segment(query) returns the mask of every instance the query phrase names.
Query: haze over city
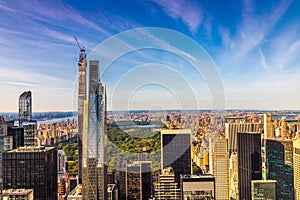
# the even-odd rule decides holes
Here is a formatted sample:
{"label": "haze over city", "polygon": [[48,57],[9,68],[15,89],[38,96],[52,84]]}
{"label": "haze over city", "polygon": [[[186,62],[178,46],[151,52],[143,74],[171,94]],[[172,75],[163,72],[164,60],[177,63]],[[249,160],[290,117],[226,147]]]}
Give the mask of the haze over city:
{"label": "haze over city", "polygon": [[[122,1],[84,1],[4,1],[0,2],[0,15],[1,19],[0,26],[0,47],[1,56],[0,65],[1,101],[0,108],[1,112],[16,112],[18,108],[18,95],[25,90],[31,90],[33,94],[33,111],[69,111],[77,109],[74,102],[76,95],[78,48],[73,38],[74,34],[86,49],[88,54],[99,44],[114,35],[134,28],[153,27],[167,28],[184,34],[190,37],[201,45],[218,70],[222,80],[225,94],[225,108],[242,109],[300,109],[300,99],[298,78],[300,74],[299,62],[300,44],[299,1],[232,1],[228,2],[212,1],[174,1],[170,3],[164,0],[144,1],[136,0],[129,3]],[[195,73],[190,65],[177,56],[167,52],[143,49],[129,54],[121,58],[113,64],[102,78],[107,85],[108,101],[108,109],[185,109],[211,109],[211,98],[209,89],[200,74]],[[154,83],[149,84],[134,91],[129,89],[122,92],[133,93],[131,99],[117,99],[122,103],[115,106],[110,105],[109,101],[113,99],[112,92],[120,78],[129,71],[143,64],[147,65],[136,70],[132,79],[128,78],[124,87],[148,75],[166,81],[170,85],[179,85],[178,91],[184,91],[187,87],[195,97],[194,103],[189,101],[191,95],[175,94],[182,97],[182,105],[178,106],[176,100],[168,90],[169,86],[163,87]],[[159,68],[151,73],[148,71],[160,65],[169,66],[167,73],[159,73]],[[183,85],[178,84],[177,76],[168,75],[173,69],[183,81]],[[190,53],[190,49],[185,49],[185,53]]]}

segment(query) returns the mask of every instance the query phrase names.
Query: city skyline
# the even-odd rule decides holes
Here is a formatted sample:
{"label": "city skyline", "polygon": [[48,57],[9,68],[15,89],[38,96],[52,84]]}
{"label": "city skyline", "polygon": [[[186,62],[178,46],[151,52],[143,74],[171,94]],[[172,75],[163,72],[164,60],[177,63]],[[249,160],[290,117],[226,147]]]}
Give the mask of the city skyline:
{"label": "city skyline", "polygon": [[[76,110],[74,100],[76,93],[77,64],[79,51],[73,38],[74,34],[78,37],[81,45],[85,46],[88,54],[100,43],[110,37],[123,31],[144,27],[163,27],[182,33],[193,39],[201,45],[215,64],[222,78],[226,99],[224,108],[233,109],[300,109],[300,96],[296,91],[300,89],[296,79],[300,75],[299,60],[300,46],[299,21],[300,15],[297,9],[299,2],[295,1],[270,1],[266,2],[238,1],[227,3],[208,1],[203,2],[195,1],[177,1],[170,4],[165,0],[143,1],[138,0],[129,4],[121,1],[96,3],[92,0],[84,3],[77,1],[39,1],[31,2],[29,7],[27,1],[9,1],[0,3],[0,15],[4,20],[0,22],[0,50],[2,57],[0,61],[1,103],[0,108],[2,112],[18,111],[18,97],[23,91],[30,90],[33,94],[33,111],[65,111]],[[145,50],[140,52],[147,55],[132,54],[116,63],[102,80],[107,83],[108,103],[108,110],[130,109],[176,109],[176,101],[173,105],[168,101],[164,101],[161,96],[172,99],[172,95],[166,95],[167,89],[156,85],[142,88],[136,92],[133,100],[129,106],[109,107],[109,101],[111,93],[115,86],[114,81],[118,76],[110,76],[125,69],[129,70],[138,65],[143,64],[156,63],[170,66],[188,82],[187,86],[192,88],[198,105],[183,105],[181,109],[210,109],[210,92],[201,76],[192,74],[191,66],[169,54]],[[158,77],[176,86],[176,80],[159,73]],[[145,73],[147,66],[140,71],[136,71],[136,77]],[[134,59],[137,63],[127,62]]]}

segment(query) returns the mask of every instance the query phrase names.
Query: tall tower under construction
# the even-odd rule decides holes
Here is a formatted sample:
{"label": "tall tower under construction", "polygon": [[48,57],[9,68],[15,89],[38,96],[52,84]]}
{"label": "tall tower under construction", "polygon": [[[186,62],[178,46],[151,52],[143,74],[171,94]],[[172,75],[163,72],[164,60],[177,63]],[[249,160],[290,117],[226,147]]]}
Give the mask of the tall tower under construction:
{"label": "tall tower under construction", "polygon": [[78,144],[78,181],[81,185],[82,181],[82,147],[83,127],[83,114],[84,102],[86,98],[86,64],[87,66],[86,60],[86,56],[85,49],[81,46],[80,45],[76,37],[74,37],[80,50],[78,65],[79,72],[78,75],[78,134],[77,138]]}

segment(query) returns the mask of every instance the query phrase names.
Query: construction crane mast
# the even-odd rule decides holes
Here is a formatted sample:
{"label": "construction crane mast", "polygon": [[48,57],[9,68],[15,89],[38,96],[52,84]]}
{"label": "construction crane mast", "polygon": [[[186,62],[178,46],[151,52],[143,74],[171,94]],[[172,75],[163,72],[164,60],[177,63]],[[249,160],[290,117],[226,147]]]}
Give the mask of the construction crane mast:
{"label": "construction crane mast", "polygon": [[78,65],[80,65],[80,66],[84,64],[86,61],[86,57],[85,48],[82,46],[80,44],[76,36],[74,36],[74,38],[76,42],[78,47],[79,47],[80,51]]}

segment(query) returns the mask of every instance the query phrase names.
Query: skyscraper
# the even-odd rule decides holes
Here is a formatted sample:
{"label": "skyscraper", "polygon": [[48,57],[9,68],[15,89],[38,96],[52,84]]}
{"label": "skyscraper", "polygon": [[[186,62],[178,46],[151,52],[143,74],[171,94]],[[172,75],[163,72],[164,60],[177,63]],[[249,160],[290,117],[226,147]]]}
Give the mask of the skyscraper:
{"label": "skyscraper", "polygon": [[175,181],[180,185],[180,174],[192,174],[191,147],[191,129],[162,129],[161,132],[161,167],[162,169],[166,167],[172,167],[174,171],[175,175]]}
{"label": "skyscraper", "polygon": [[162,169],[160,176],[159,174],[158,182],[156,186],[154,196],[156,200],[166,200],[164,199],[173,200],[179,200],[181,199],[181,195],[179,186],[178,185],[175,181],[175,175],[173,170],[171,167],[167,167],[167,168]]}
{"label": "skyscraper", "polygon": [[181,177],[180,182],[181,182],[180,186],[181,190],[181,194],[182,200],[198,199],[200,200],[205,199],[214,200],[215,198],[215,181],[214,176],[210,175],[186,175],[182,174]]}
{"label": "skyscraper", "polygon": [[262,170],[261,147],[261,133],[253,132],[249,132],[247,133],[238,133],[237,137],[238,147],[238,173],[239,181],[238,179],[239,199],[242,200],[247,200],[251,199],[251,180],[262,180]]}
{"label": "skyscraper", "polygon": [[2,115],[0,115],[0,191],[2,188],[1,189],[2,177],[3,174],[2,171],[2,154],[4,151],[11,150],[13,147],[13,140],[12,136],[8,136],[7,133],[7,124]]}
{"label": "skyscraper", "polygon": [[122,158],[116,158],[118,159],[116,165],[116,171],[115,173],[116,179],[118,190],[118,196],[120,200],[126,199],[126,173],[127,161],[121,157]]}
{"label": "skyscraper", "polygon": [[85,103],[84,120],[83,148],[83,199],[94,200],[103,199],[107,199],[107,181],[106,179],[107,167],[105,163],[105,151],[106,129],[106,93],[105,84],[99,81],[99,61],[89,61],[89,85],[88,102]]}
{"label": "skyscraper", "polygon": [[299,138],[293,142],[293,161],[294,169],[293,173],[294,179],[295,197],[295,200],[300,200],[300,140]]}
{"label": "skyscraper", "polygon": [[86,62],[86,54],[84,49],[81,49],[79,56],[78,67],[79,71],[78,76],[78,133],[77,137],[78,147],[78,181],[80,185],[82,182],[82,147],[83,127],[83,120],[84,106],[84,102],[86,99],[86,67],[87,63]]}
{"label": "skyscraper", "polygon": [[286,129],[287,127],[286,116],[282,116],[281,125],[281,137],[282,139],[286,139],[287,137],[287,133]]}
{"label": "skyscraper", "polygon": [[9,127],[8,128],[7,135],[13,137],[13,149],[17,149],[16,148],[24,146],[24,129],[23,127],[11,126]]}
{"label": "skyscraper", "polygon": [[233,152],[237,152],[237,133],[240,132],[259,132],[261,127],[261,124],[259,123],[226,123],[225,126],[225,133],[226,137],[228,140],[228,147],[229,157]]}
{"label": "skyscraper", "polygon": [[31,91],[24,91],[19,97],[19,126],[22,126],[23,122],[27,122],[32,120],[32,100]]}
{"label": "skyscraper", "polygon": [[277,198],[276,187],[277,181],[275,180],[252,180],[251,183],[252,196],[252,200],[276,200]]}
{"label": "skyscraper", "polygon": [[224,139],[219,139],[214,143],[213,148],[213,174],[215,178],[215,196],[217,200],[222,199],[229,199],[229,161],[227,143],[227,139],[223,138]]}
{"label": "skyscraper", "polygon": [[35,121],[31,120],[31,121],[22,122],[24,123],[22,125],[24,129],[24,145],[27,146],[35,146],[35,137],[37,134],[37,121]]}
{"label": "skyscraper", "polygon": [[126,172],[126,199],[129,200],[147,200],[151,198],[152,194],[152,177],[151,172],[152,168],[151,165],[151,161],[136,161],[131,164],[127,165]]}
{"label": "skyscraper", "polygon": [[294,199],[294,188],[293,165],[293,140],[271,139],[266,139],[266,147],[267,169],[267,179],[272,180],[277,180],[277,185],[278,199]]}
{"label": "skyscraper", "polygon": [[271,114],[269,113],[265,113],[264,116],[264,138],[267,139],[267,138],[269,139],[274,138],[273,129]]}
{"label": "skyscraper", "polygon": [[20,148],[4,152],[3,155],[3,189],[33,189],[34,197],[35,200],[57,200],[57,151],[55,147],[20,147]]}

